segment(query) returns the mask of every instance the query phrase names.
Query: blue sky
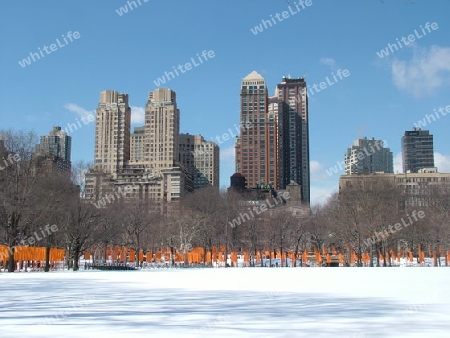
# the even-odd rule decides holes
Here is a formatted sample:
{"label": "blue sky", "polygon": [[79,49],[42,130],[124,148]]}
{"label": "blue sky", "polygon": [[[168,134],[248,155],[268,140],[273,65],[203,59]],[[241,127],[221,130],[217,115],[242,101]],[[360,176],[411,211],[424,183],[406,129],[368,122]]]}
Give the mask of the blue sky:
{"label": "blue sky", "polygon": [[[427,1],[423,0],[350,0],[336,1],[312,0],[310,6],[301,7],[299,0],[159,1],[135,0],[137,7],[130,11],[127,0],[90,1],[30,0],[3,2],[0,14],[0,97],[2,104],[1,128],[18,128],[36,131],[40,135],[48,133],[53,125],[67,126],[96,108],[100,91],[110,89],[129,94],[133,113],[133,126],[143,125],[143,109],[149,92],[156,88],[153,81],[204,51],[214,51],[214,57],[167,82],[165,86],[176,91],[181,115],[181,133],[202,134],[207,140],[222,135],[239,122],[239,90],[241,79],[254,70],[265,76],[271,96],[283,75],[306,76],[307,85],[319,84],[338,70],[347,70],[351,74],[309,97],[311,184],[312,203],[319,203],[338,188],[339,173],[329,176],[325,171],[343,159],[343,154],[355,138],[366,136],[386,140],[396,159],[395,169],[400,170],[401,135],[434,110],[450,105],[450,25],[448,18],[450,3],[446,0]],[[436,166],[443,172],[450,172],[449,113],[429,122],[423,129],[429,129],[434,136]],[[94,143],[94,124],[90,123],[71,133],[73,145],[72,160],[93,161]],[[234,145],[232,140],[221,141],[220,185],[227,186],[234,171]],[[402,47],[381,58],[376,53],[410,34],[416,35],[412,43],[397,42]],[[49,53],[23,67],[18,62],[45,47]],[[250,30],[272,16],[276,23],[255,35]],[[428,31],[424,26],[436,22],[438,28]],[[116,13],[123,6],[128,7],[128,13]],[[69,30],[77,39],[67,40]],[[288,11],[283,20],[282,11]]]}

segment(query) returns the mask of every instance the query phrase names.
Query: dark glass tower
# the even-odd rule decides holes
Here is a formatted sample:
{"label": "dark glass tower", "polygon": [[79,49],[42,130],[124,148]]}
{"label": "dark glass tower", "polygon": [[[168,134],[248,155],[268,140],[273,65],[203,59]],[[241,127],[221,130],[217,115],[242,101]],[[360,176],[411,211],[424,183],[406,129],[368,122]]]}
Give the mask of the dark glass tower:
{"label": "dark glass tower", "polygon": [[408,172],[417,173],[419,169],[435,167],[434,166],[433,135],[430,134],[428,130],[422,130],[419,128],[413,128],[412,132],[407,130],[402,138],[402,149],[403,171],[404,173]]}
{"label": "dark glass tower", "polygon": [[276,94],[279,102],[278,111],[278,154],[279,176],[279,189],[285,189],[290,183],[295,183],[301,185],[302,202],[309,204],[310,200],[310,177],[309,154],[309,134],[307,86],[304,78],[293,79],[287,78],[283,78],[282,83],[277,85]]}

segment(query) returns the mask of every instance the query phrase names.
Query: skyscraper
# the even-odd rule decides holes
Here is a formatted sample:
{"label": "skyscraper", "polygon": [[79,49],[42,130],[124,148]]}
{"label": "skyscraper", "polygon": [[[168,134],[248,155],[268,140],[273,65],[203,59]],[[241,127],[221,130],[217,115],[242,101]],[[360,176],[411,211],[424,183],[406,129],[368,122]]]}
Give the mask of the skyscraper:
{"label": "skyscraper", "polygon": [[301,201],[309,205],[310,199],[310,178],[309,155],[309,132],[307,87],[304,78],[292,79],[283,77],[281,83],[276,86],[276,95],[278,99],[278,155],[279,177],[279,189],[285,189],[290,183],[295,183],[300,185],[302,194]]}
{"label": "skyscraper", "polygon": [[[265,131],[268,108],[268,90],[264,78],[254,70],[241,81],[240,104],[241,109],[240,116],[240,135],[236,141],[236,171],[242,174],[246,179],[248,189],[253,188],[260,184],[267,184],[271,181],[266,171],[267,165],[266,133]],[[243,127],[250,124],[252,128]]]}
{"label": "skyscraper", "polygon": [[178,161],[179,145],[178,141],[180,125],[180,112],[177,106],[176,97],[176,93],[170,89],[166,88],[159,88],[154,91],[149,93],[149,97],[145,109],[145,131],[146,137],[144,147],[144,159],[147,165],[158,170],[165,168],[170,168],[176,165]]}
{"label": "skyscraper", "polygon": [[97,112],[95,142],[94,169],[108,173],[114,174],[125,166],[130,158],[130,141],[131,109],[128,104],[128,94],[122,94],[111,90],[101,91]]}
{"label": "skyscraper", "polygon": [[184,196],[188,191],[192,191],[193,187],[192,178],[189,174],[187,169],[182,166],[179,159],[179,141],[180,119],[180,112],[177,106],[176,95],[175,91],[168,88],[159,88],[149,93],[148,97],[148,101],[145,108],[145,126],[144,149],[144,163],[151,175],[162,178],[161,184],[158,190],[154,188],[151,189],[161,200],[169,202]]}
{"label": "skyscraper", "polygon": [[186,169],[179,162],[179,146],[178,142],[180,113],[177,107],[175,91],[165,88],[159,88],[149,93],[145,111],[145,126],[136,128],[130,136],[130,123],[131,111],[128,104],[128,95],[118,93],[114,91],[105,91],[101,93],[97,117],[95,163],[94,169],[86,174],[86,198],[105,203],[105,198],[114,200],[114,192],[126,199],[133,199],[137,198],[156,202],[161,208],[162,212],[167,212],[166,203],[178,199],[192,189],[192,180]]}
{"label": "skyscraper", "polygon": [[37,147],[37,151],[41,153],[46,153],[51,154],[61,159],[66,161],[70,161],[71,157],[71,137],[64,131],[58,126],[54,126],[52,130],[48,134],[40,137],[40,143]]}
{"label": "skyscraper", "polygon": [[280,184],[279,175],[279,155],[278,128],[279,108],[280,106],[278,97],[274,96],[269,98],[268,111],[265,122],[265,129],[266,151],[265,157],[266,159],[266,175],[268,183],[275,189],[278,189]]}
{"label": "skyscraper", "polygon": [[402,138],[402,149],[403,171],[405,173],[409,172],[416,173],[421,169],[434,167],[433,135],[430,134],[428,130],[422,130],[419,128],[413,128],[412,132],[407,130]]}
{"label": "skyscraper", "polygon": [[202,135],[180,134],[179,138],[180,146],[180,161],[192,176],[194,189],[199,189],[205,187],[211,186],[219,188],[219,148],[217,144],[211,141],[205,141]]}
{"label": "skyscraper", "polygon": [[36,147],[36,151],[33,155],[33,157],[40,168],[49,173],[55,172],[56,170],[69,171],[71,170],[71,137],[58,126],[54,126],[48,135],[44,135],[40,137],[40,143]]}
{"label": "skyscraper", "polygon": [[384,141],[380,140],[370,139],[364,138],[355,140],[352,146],[348,148],[345,154],[345,175],[360,174],[368,174],[378,172],[393,173],[393,155],[389,148],[384,148]]}

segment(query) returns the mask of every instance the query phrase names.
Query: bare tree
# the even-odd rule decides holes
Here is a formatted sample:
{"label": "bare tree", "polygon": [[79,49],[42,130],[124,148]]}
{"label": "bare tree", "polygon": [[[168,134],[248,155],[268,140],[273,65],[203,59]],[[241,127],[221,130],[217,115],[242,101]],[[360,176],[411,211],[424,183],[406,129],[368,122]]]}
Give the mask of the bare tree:
{"label": "bare tree", "polygon": [[[372,255],[374,250],[386,253],[386,245],[377,241],[373,240],[371,245],[367,247],[366,240],[372,238],[375,231],[385,231],[390,223],[398,218],[398,204],[401,194],[400,190],[389,180],[374,175],[361,182],[361,185],[346,187],[340,191],[339,198],[339,222],[336,232],[344,242],[344,245],[347,249],[347,264],[349,264],[350,255],[353,250],[357,252],[358,260],[358,266],[362,266],[362,253],[369,250]],[[379,265],[378,254],[377,256],[377,265]]]}
{"label": "bare tree", "polygon": [[68,200],[65,206],[66,210],[66,217],[65,219],[64,230],[66,242],[66,248],[68,249],[69,255],[68,267],[73,269],[75,271],[79,270],[79,260],[82,253],[94,244],[94,234],[97,232],[100,225],[99,214],[100,216],[99,210],[87,201],[79,197],[80,193],[77,187],[72,192],[72,198]]}
{"label": "bare tree", "polygon": [[1,159],[0,182],[0,198],[3,217],[3,221],[0,225],[4,234],[3,241],[9,248],[8,272],[13,272],[15,268],[14,265],[14,253],[15,247],[27,232],[29,232],[34,220],[41,212],[37,206],[38,202],[36,197],[39,189],[38,178],[35,171],[36,167],[32,155],[38,140],[36,134],[32,132],[6,130],[8,131],[0,131],[0,138],[4,143],[5,149],[2,149]]}
{"label": "bare tree", "polygon": [[122,228],[125,229],[125,243],[134,247],[136,256],[135,260],[137,264],[139,261],[139,253],[143,246],[142,240],[144,239],[145,233],[150,231],[150,227],[158,222],[161,216],[155,203],[145,200],[129,199],[131,200],[120,201],[122,205],[121,208],[121,218]]}
{"label": "bare tree", "polygon": [[172,214],[167,220],[167,243],[170,244],[172,239],[178,244],[181,251],[183,252],[185,265],[188,265],[188,253],[193,246],[205,224],[206,215],[202,213],[194,211],[188,208],[181,206],[178,211]]}
{"label": "bare tree", "polygon": [[200,223],[201,225],[197,234],[195,243],[203,248],[204,254],[204,258],[203,263],[206,264],[206,253],[212,250],[214,239],[216,235],[216,229],[220,223],[220,216],[223,204],[223,200],[217,188],[213,187],[207,187],[193,192],[184,198],[182,202],[182,205],[193,213],[200,215],[204,218],[204,221]]}

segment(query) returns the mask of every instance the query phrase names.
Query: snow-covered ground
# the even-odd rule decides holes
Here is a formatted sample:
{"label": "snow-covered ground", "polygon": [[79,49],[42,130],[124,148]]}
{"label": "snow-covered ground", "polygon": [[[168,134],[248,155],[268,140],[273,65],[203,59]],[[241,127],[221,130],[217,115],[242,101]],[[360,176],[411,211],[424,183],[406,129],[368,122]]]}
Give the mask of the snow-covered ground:
{"label": "snow-covered ground", "polygon": [[161,269],[134,271],[95,271],[32,273],[0,273],[0,337],[203,337],[346,337],[350,338],[383,337],[450,337],[450,268],[386,268],[254,268],[206,269]]}

